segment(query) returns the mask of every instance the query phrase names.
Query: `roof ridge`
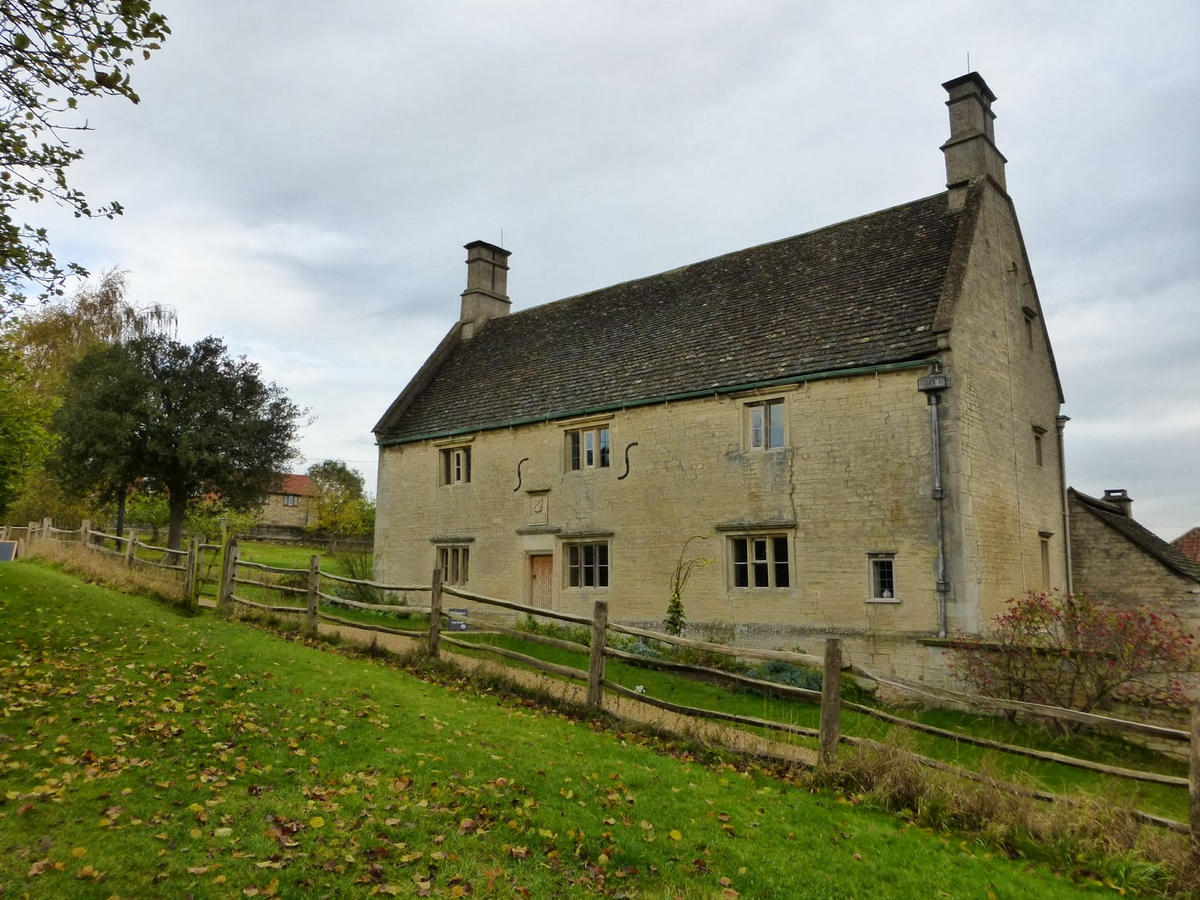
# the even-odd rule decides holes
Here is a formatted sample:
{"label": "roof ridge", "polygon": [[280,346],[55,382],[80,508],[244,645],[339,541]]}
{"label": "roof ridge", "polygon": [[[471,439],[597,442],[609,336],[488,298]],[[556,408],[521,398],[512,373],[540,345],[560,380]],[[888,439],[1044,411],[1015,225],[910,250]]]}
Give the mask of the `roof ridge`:
{"label": "roof ridge", "polygon": [[942,191],[921,198],[849,218],[817,228],[719,254],[646,275],[639,276],[537,304],[510,312],[504,319],[509,319],[553,305],[559,305],[588,298],[595,294],[682,272],[723,259],[776,246],[805,237],[814,236],[861,221],[892,213],[907,207],[912,207],[947,195],[949,191]]}

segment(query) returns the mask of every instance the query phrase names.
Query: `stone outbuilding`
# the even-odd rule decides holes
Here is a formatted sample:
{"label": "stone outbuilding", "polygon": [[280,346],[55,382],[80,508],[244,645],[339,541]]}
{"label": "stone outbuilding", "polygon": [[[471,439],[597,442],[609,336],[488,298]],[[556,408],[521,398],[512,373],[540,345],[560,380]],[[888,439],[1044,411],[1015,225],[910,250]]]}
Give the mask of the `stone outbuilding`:
{"label": "stone outbuilding", "polygon": [[1200,561],[1193,559],[1137,522],[1132,515],[1132,500],[1125,489],[1106,489],[1103,498],[1095,498],[1070,488],[1068,494],[1071,523],[1071,552],[1075,590],[1085,590],[1099,600],[1112,603],[1147,603],[1182,616],[1194,626],[1200,625]]}

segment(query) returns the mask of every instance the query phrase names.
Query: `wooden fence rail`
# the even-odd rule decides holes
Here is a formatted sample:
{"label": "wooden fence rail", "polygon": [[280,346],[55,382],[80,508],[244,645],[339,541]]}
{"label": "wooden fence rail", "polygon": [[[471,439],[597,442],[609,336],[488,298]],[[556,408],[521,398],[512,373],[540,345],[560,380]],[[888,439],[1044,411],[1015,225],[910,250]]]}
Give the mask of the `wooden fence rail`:
{"label": "wooden fence rail", "polygon": [[[1200,847],[1200,706],[1194,711],[1190,731],[1031,703],[966,694],[877,673],[845,662],[840,639],[828,638],[823,657],[785,651],[756,650],[693,640],[608,621],[608,603],[597,600],[591,617],[540,608],[445,585],[440,571],[434,570],[430,585],[391,585],[321,572],[318,556],[311,557],[309,569],[275,567],[240,560],[235,539],[224,550],[218,595],[220,605],[235,603],[270,612],[304,615],[308,629],[315,630],[320,621],[363,630],[426,639],[429,654],[437,658],[442,645],[493,655],[559,677],[585,682],[589,707],[603,708],[605,692],[672,712],[817,739],[819,767],[836,765],[838,745],[879,746],[876,741],[842,734],[841,713],[846,710],[904,728],[999,752],[1078,768],[1127,779],[1189,789],[1189,822],[1185,824],[1134,810],[1140,820],[1176,830],[1189,831]],[[1013,745],[930,725],[842,698],[841,675],[845,672],[909,694],[991,712],[1004,711],[1190,743],[1189,778],[1103,764],[1058,753]],[[614,683],[605,677],[605,661],[610,658],[772,692],[820,704],[820,727],[816,729],[771,720],[675,704]],[[443,621],[464,622],[464,618],[442,608],[447,595],[486,607],[589,627],[589,644],[531,633],[490,622],[488,630],[543,646],[589,654],[587,671],[551,662],[507,648],[464,640],[443,632]],[[608,645],[609,632],[682,648],[720,654],[739,659],[772,660],[823,670],[822,691],[792,687],[710,667],[637,655]],[[134,532],[126,539],[83,528],[74,531],[53,528],[48,520],[26,527],[31,540],[79,539],[88,547],[113,553],[95,539],[124,543],[126,561],[194,573],[200,548],[219,549],[193,540],[188,549],[188,562],[180,566],[136,558],[136,549],[179,553],[141,543]],[[365,603],[321,591],[321,579],[382,591],[430,593],[430,607]],[[368,611],[430,615],[428,629],[402,629],[343,618],[321,610],[321,602]],[[304,605],[271,605],[234,594],[235,585],[305,597]],[[909,754],[919,763],[977,779],[982,776],[918,754]],[[238,576],[239,568],[268,575],[305,579],[302,583],[287,584]],[[1064,798],[1010,785],[1010,789],[1052,801]]]}

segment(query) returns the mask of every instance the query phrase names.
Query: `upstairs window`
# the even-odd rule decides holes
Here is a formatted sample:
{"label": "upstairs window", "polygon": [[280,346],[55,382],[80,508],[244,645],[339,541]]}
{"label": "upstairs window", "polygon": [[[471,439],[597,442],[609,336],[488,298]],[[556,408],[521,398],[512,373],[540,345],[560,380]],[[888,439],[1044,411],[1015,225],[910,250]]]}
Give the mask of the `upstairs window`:
{"label": "upstairs window", "polygon": [[442,484],[447,485],[469,483],[471,479],[471,447],[466,447],[441,449],[442,477]]}
{"label": "upstairs window", "polygon": [[574,430],[567,432],[567,466],[570,471],[610,467],[611,456],[609,426],[599,426],[594,428]]}
{"label": "upstairs window", "polygon": [[752,450],[766,450],[784,447],[785,435],[784,413],[785,409],[784,400],[771,400],[746,405],[747,425],[747,446]]}
{"label": "upstairs window", "polygon": [[596,542],[576,542],[566,544],[566,586],[573,588],[586,587],[607,588],[609,584],[609,545],[605,540]]}
{"label": "upstairs window", "polygon": [[287,507],[296,507],[299,503],[299,495],[287,494],[283,498],[283,505]]}
{"label": "upstairs window", "polygon": [[789,540],[786,535],[748,535],[728,538],[733,587],[774,588],[790,588],[790,571],[788,546]]}
{"label": "upstairs window", "polygon": [[1035,464],[1040,467],[1044,466],[1044,459],[1043,436],[1045,433],[1045,429],[1038,426],[1033,426],[1033,448]]}

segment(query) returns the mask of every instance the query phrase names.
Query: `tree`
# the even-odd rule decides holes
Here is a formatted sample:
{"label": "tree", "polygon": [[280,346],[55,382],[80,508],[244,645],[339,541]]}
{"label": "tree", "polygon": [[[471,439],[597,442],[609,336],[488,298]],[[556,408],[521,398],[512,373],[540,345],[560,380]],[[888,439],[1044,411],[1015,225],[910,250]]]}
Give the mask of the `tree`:
{"label": "tree", "polygon": [[49,418],[47,409],[37,402],[28,384],[30,377],[18,354],[9,347],[0,344],[0,515],[7,511],[27,470],[38,463],[50,440],[46,429]]}
{"label": "tree", "polygon": [[[61,435],[64,443],[79,441],[83,448],[64,447],[62,454],[93,452],[91,466],[118,479],[132,470],[167,494],[169,510],[168,548],[179,549],[189,501],[208,495],[219,496],[230,509],[243,510],[260,504],[265,493],[278,485],[279,473],[296,454],[292,444],[301,412],[276,384],[263,382],[258,366],[244,357],[230,358],[221,339],[207,337],[190,346],[156,333],[110,348],[112,356],[127,355],[130,364],[123,370],[124,384],[113,382],[91,392],[95,405],[119,407],[102,411],[123,431],[99,441],[84,436],[81,430],[66,429]],[[81,365],[82,390],[90,379],[101,380],[119,369],[115,363],[112,368]]]}
{"label": "tree", "polygon": [[[23,403],[37,405],[47,420],[65,402],[73,365],[92,350],[149,334],[174,334],[175,312],[164,305],[135,306],[127,300],[127,284],[124,271],[109,270],[97,280],[83,284],[67,299],[32,310],[9,322],[0,334],[0,344],[18,354],[26,373],[19,383]],[[47,460],[53,460],[56,435],[51,432],[23,468],[23,474],[12,487],[12,506],[26,518],[39,518],[45,515],[74,520],[93,513],[90,495],[78,483],[68,488],[59,476],[62,471],[73,477],[67,480],[78,481],[87,471],[79,466],[59,467],[53,476],[46,472]],[[0,407],[0,424],[11,415],[11,410]],[[100,493],[119,503],[121,498],[106,489]],[[91,418],[90,409],[83,409],[84,418]],[[89,502],[81,507],[80,498],[87,497]]]}
{"label": "tree", "polygon": [[349,468],[342,460],[327,460],[309,467],[308,473],[317,489],[317,520],[309,526],[310,530],[318,531],[337,536],[366,536],[374,531],[375,504],[364,493],[364,478],[357,470]]}
{"label": "tree", "polygon": [[72,496],[94,495],[102,503],[116,502],[117,506],[117,535],[123,535],[126,499],[135,480],[145,474],[149,425],[154,415],[154,384],[129,346],[120,343],[97,346],[72,366],[69,372],[63,403],[54,413],[53,425],[60,442],[49,467],[62,489]]}
{"label": "tree", "polygon": [[1196,661],[1195,640],[1176,613],[1158,613],[1144,605],[1109,609],[1087,595],[1062,594],[1057,591],[1032,593],[1007,601],[1007,610],[995,618],[989,632],[982,637],[961,636],[951,651],[951,670],[985,696],[1026,701],[1085,711],[1103,707],[1115,698],[1153,695],[1172,704],[1188,702],[1177,675],[1194,669]]}
{"label": "tree", "polygon": [[116,201],[93,209],[83,192],[68,185],[67,168],[83,156],[68,140],[70,133],[89,129],[76,110],[79,97],[118,95],[136,103],[140,100],[130,84],[129,70],[137,59],[158,50],[170,31],[164,16],[151,10],[150,0],[69,0],[65,3],[42,0],[14,0],[0,4],[0,264],[0,321],[21,302],[32,285],[43,299],[61,293],[66,277],[84,271],[77,265],[60,266],[51,252],[46,229],[20,223],[14,216],[17,207],[49,199],[72,210],[77,217],[114,216],[123,211]]}

